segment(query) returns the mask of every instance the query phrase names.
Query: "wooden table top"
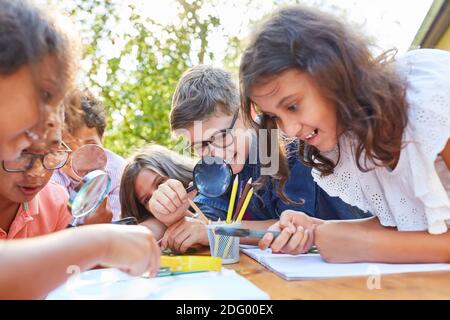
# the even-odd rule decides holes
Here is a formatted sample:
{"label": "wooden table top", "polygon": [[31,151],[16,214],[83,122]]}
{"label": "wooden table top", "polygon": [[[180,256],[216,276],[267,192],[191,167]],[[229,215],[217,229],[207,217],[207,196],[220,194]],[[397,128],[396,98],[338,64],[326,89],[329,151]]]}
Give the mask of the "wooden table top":
{"label": "wooden table top", "polygon": [[313,299],[318,300],[341,299],[357,300],[360,299],[450,299],[450,271],[444,272],[414,273],[389,275],[382,275],[380,282],[380,289],[368,289],[367,283],[368,277],[342,278],[324,280],[304,281],[288,281],[283,279],[270,271],[246,255],[241,252],[240,262],[235,264],[227,265],[225,267],[234,270],[246,278],[258,287],[270,295],[271,299]]}

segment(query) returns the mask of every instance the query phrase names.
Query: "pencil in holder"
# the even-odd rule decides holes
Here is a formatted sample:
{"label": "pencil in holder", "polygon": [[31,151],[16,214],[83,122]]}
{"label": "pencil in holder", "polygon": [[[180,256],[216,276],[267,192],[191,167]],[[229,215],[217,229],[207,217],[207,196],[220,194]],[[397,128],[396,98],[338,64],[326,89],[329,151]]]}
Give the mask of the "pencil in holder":
{"label": "pencil in holder", "polygon": [[206,225],[208,236],[210,246],[211,256],[218,257],[222,258],[222,264],[231,264],[239,262],[239,237],[235,237],[215,234],[215,228],[220,226],[221,227],[239,227],[241,223],[236,223],[228,224],[224,221],[225,222],[213,222],[208,225]]}

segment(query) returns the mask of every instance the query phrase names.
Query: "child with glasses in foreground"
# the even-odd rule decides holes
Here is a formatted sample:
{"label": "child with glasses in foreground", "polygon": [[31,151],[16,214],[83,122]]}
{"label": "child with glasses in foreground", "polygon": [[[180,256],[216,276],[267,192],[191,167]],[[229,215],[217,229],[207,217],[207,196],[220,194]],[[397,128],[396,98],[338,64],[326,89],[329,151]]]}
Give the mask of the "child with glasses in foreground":
{"label": "child with glasses in foreground", "polygon": [[[47,132],[47,139],[52,142],[43,147],[34,143],[28,148],[22,151],[21,155],[16,160],[3,160],[0,169],[0,239],[9,239],[35,237],[65,229],[73,217],[68,209],[69,196],[67,189],[50,179],[55,171],[63,167],[68,161],[72,152],[71,148],[61,140],[62,118],[55,117],[48,120],[53,123],[52,129]],[[91,224],[109,222],[102,219],[103,213],[98,210],[93,213],[91,220],[85,220],[83,224]],[[62,106],[61,104],[59,113],[62,114]]]}
{"label": "child with glasses in foreground", "polygon": [[[34,154],[41,150],[45,153],[58,150],[61,145],[61,104],[62,98],[73,85],[79,55],[74,44],[79,42],[67,32],[74,29],[69,24],[57,23],[61,15],[55,12],[53,16],[27,1],[0,0],[0,108],[2,116],[0,123],[0,167],[2,169],[1,160],[8,161],[16,159],[24,149]],[[87,270],[95,266],[115,267],[133,275],[139,275],[147,271],[154,276],[159,268],[159,251],[152,235],[145,227],[104,224],[79,228],[71,228],[43,236],[26,239],[0,240],[0,299],[31,299],[42,298],[50,291],[65,281],[70,275],[67,271],[69,267],[78,266],[80,271]],[[33,193],[44,184],[45,178],[32,176],[29,181],[21,178],[24,173],[20,173],[15,185],[17,194],[21,198],[14,201],[4,199],[0,212],[1,219],[9,216],[9,221],[3,220],[3,228],[8,229],[15,228],[16,212],[21,202],[28,200],[22,191]],[[23,219],[29,220],[27,227],[33,225],[40,216],[18,218],[18,224]],[[55,158],[49,157],[43,161],[48,168],[55,164]],[[32,171],[38,169],[42,162],[36,159]],[[9,162],[4,166],[8,169],[12,169],[14,163]],[[41,219],[40,223],[43,229],[46,223]],[[12,214],[8,214],[8,207],[12,207]],[[12,180],[11,172],[6,180]],[[4,186],[3,180],[0,185]]]}
{"label": "child with glasses in foreground", "polygon": [[72,217],[67,207],[68,201],[68,193],[63,187],[49,180],[55,170],[61,168],[66,163],[71,150],[63,143],[52,150],[37,149],[32,147],[23,151],[17,160],[3,161],[0,170],[0,238],[5,240],[10,239],[34,237],[58,231],[66,228]]}

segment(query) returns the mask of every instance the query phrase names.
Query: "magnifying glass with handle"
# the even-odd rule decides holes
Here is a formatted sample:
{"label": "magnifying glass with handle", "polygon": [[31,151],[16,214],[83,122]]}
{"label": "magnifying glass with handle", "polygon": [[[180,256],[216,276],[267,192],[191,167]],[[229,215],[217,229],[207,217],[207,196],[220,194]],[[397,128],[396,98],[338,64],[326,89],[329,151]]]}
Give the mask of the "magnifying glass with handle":
{"label": "magnifying glass with handle", "polygon": [[233,173],[231,167],[224,159],[219,157],[205,156],[195,165],[193,172],[193,184],[186,189],[188,193],[196,189],[201,194],[208,197],[219,197],[226,193],[232,182]]}
{"label": "magnifying glass with handle", "polygon": [[111,185],[111,179],[103,170],[94,170],[85,175],[72,193],[70,197],[68,206],[72,214],[73,218],[69,226],[70,227],[76,226],[79,219],[93,213],[100,205],[109,193]]}
{"label": "magnifying glass with handle", "polygon": [[[70,196],[69,203],[69,208],[73,217],[69,227],[73,227],[77,225],[81,219],[95,212],[110,192],[111,186],[111,179],[105,171],[107,161],[107,157],[106,153],[102,147],[94,144],[88,144],[79,148],[72,156],[72,169],[76,175],[82,177],[79,183]],[[133,216],[125,219],[111,222],[115,224],[135,225],[139,223]]]}

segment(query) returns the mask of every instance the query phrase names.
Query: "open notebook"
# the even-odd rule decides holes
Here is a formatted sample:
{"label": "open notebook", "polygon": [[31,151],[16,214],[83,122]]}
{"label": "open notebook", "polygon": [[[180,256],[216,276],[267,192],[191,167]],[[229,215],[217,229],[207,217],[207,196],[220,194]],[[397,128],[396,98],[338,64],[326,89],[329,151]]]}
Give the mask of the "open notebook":
{"label": "open notebook", "polygon": [[373,263],[351,263],[343,264],[327,263],[321,258],[319,254],[307,254],[295,256],[286,254],[272,254],[270,250],[262,251],[256,247],[252,246],[241,246],[241,251],[260,263],[264,266],[284,279],[289,280],[308,280],[332,278],[366,276],[388,274],[418,272],[441,271],[450,270],[450,264],[395,264]]}
{"label": "open notebook", "polygon": [[94,299],[98,300],[117,299],[128,299],[183,300],[212,300],[219,299],[228,300],[232,299],[243,300],[263,300],[271,298],[249,281],[232,270],[222,268],[222,272],[205,272],[147,279],[139,277],[133,277],[116,269],[103,269],[87,271],[72,277],[64,284],[50,293],[47,297],[48,300]]}

